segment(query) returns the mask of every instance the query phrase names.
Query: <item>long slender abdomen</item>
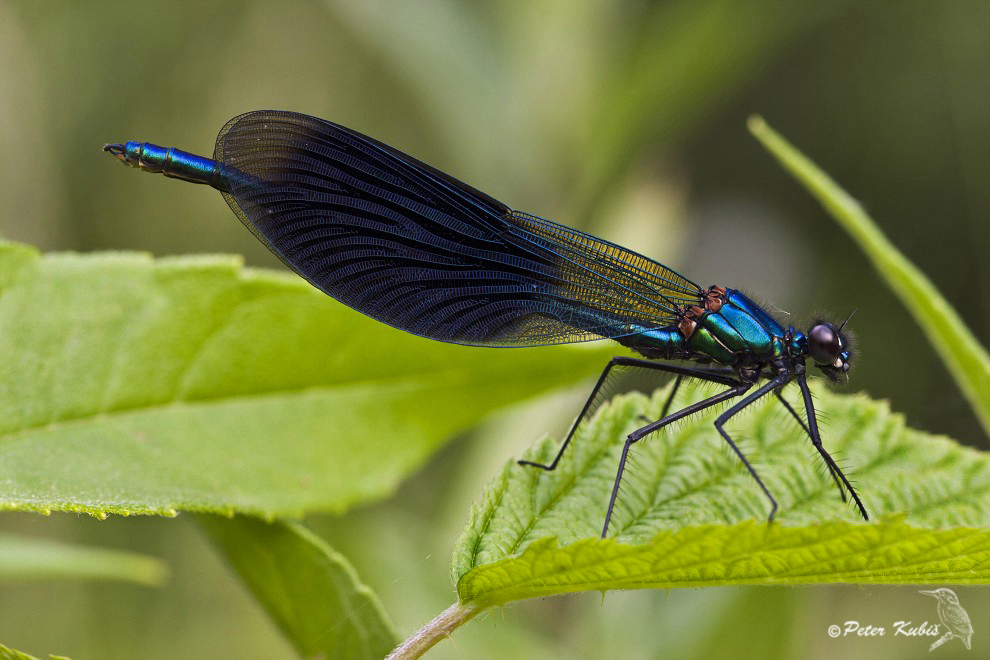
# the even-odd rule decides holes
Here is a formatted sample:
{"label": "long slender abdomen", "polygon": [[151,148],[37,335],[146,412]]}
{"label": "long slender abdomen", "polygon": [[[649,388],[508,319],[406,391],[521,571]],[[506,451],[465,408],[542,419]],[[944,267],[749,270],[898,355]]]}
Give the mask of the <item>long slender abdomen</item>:
{"label": "long slender abdomen", "polygon": [[216,161],[171,147],[164,147],[150,143],[131,141],[123,144],[106,144],[103,149],[125,164],[150,173],[160,173],[167,177],[180,179],[188,182],[208,185],[222,191],[229,191],[229,186],[225,179],[224,166]]}

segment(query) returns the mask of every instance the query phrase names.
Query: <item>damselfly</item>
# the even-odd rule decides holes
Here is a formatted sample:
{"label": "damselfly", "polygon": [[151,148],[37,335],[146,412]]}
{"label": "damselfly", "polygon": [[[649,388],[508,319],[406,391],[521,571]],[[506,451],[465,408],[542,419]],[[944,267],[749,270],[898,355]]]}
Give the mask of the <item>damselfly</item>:
{"label": "damselfly", "polygon": [[[844,501],[847,490],[865,520],[868,516],[861,500],[832,456],[823,447],[806,372],[808,360],[833,381],[841,380],[849,369],[850,354],[842,325],[816,320],[806,333],[783,324],[741,292],[720,285],[703,288],[658,262],[593,236],[519,211],[389,146],[332,122],[287,111],[255,111],[234,118],[220,131],[212,159],[147,143],[108,144],[104,149],[131,167],[217,188],[243,224],[290,268],[336,300],[380,321],[413,334],[446,342],[489,347],[538,346],[608,338],[636,351],[643,358],[615,357],[608,363],[552,462],[545,464],[519,460],[520,464],[554,471],[581,421],[591,412],[596,396],[616,367],[635,366],[674,375],[674,385],[660,419],[644,425],[626,437],[601,532],[606,536],[630,448],[639,440],[673,422],[723,402],[738,399],[715,419],[714,425],[769,499],[771,521],[778,503],[724,427],[731,417],[772,392],[801,426],[824,461]],[[668,412],[675,391],[685,377],[705,380],[727,388],[675,412]],[[794,381],[801,391],[807,423],[781,395],[782,387]],[[687,367],[662,361],[688,361],[696,364]]]}

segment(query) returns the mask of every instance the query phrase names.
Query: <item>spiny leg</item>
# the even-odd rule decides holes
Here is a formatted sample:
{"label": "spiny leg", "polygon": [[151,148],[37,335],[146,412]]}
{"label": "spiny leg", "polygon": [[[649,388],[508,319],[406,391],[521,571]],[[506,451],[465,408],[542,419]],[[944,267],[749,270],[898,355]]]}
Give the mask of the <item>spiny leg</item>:
{"label": "spiny leg", "polygon": [[[674,383],[666,399],[660,415],[661,418],[665,417],[668,413],[673,400],[677,393],[684,378],[684,374],[678,374],[675,379]],[[649,423],[650,421],[647,417],[646,422]]]}
{"label": "spiny leg", "polygon": [[[606,537],[611,517],[617,497],[628,454],[631,446],[647,435],[673,422],[740,395],[750,388],[752,384],[736,382],[732,388],[688,406],[681,410],[666,416],[631,433],[626,439],[621,456],[607,511],[602,533],[602,538]],[[708,375],[697,377],[707,380],[712,377]]]}
{"label": "spiny leg", "polygon": [[[815,438],[811,434],[810,430],[791,405],[783,398],[781,390],[776,390],[775,394],[778,399],[798,423],[807,435],[813,440]],[[840,496],[843,502],[847,502],[846,494],[839,476],[833,468],[831,463],[827,461],[825,463],[836,486],[840,492]]]}
{"label": "spiny leg", "polygon": [[[603,371],[579,414],[575,420],[553,461],[549,465],[526,460],[517,461],[519,465],[536,467],[549,471],[555,469],[578,427],[588,414],[598,393],[604,385],[612,368],[619,366],[628,366],[645,368],[677,375],[679,385],[679,379],[684,376],[696,377],[716,383],[728,385],[737,385],[737,380],[726,376],[703,374],[693,368],[654,362],[650,360],[618,356],[612,358]],[[669,406],[673,396],[672,392],[664,409]]]}
{"label": "spiny leg", "polygon": [[[782,397],[782,388],[774,391],[775,395],[782,404],[810,438],[813,438],[810,431],[802,418],[797,413],[788,401]],[[826,460],[825,464],[834,482],[840,493],[840,496],[843,502],[848,501],[846,493],[838,474],[833,468],[832,464]],[[715,374],[723,374],[735,372],[732,367],[708,367],[701,369],[705,372]]]}
{"label": "spiny leg", "polygon": [[[675,380],[672,388],[666,399],[659,418],[665,417],[669,411],[672,402],[682,382],[684,375],[682,374],[678,374]],[[636,417],[645,424],[651,422],[651,419],[645,415],[641,414]]]}
{"label": "spiny leg", "polygon": [[754,469],[741,451],[724,429],[724,424],[732,417],[766,394],[787,383],[790,378],[790,374],[782,374],[775,377],[721,414],[714,423],[715,427],[743,463],[751,475],[756,481],[772,505],[768,521],[772,521],[778,507],[776,501]]}
{"label": "spiny leg", "polygon": [[[732,367],[691,367],[692,377],[698,378],[712,382],[718,382],[721,384],[728,384],[727,380],[716,380],[719,378],[731,379],[732,382],[736,382],[737,371]],[[679,374],[676,379],[670,393],[667,398],[661,413],[660,418],[665,417],[669,411],[672,402],[679,388],[683,378],[683,374]],[[644,415],[639,415],[638,418],[645,423],[650,423],[650,418]],[[714,378],[706,378],[706,376],[711,376]]]}
{"label": "spiny leg", "polygon": [[796,378],[802,393],[808,419],[808,430],[813,444],[834,473],[837,474],[855,502],[865,521],[870,519],[858,495],[830,454],[825,450],[821,441],[814,407],[810,391],[807,384],[805,373],[800,373]]}

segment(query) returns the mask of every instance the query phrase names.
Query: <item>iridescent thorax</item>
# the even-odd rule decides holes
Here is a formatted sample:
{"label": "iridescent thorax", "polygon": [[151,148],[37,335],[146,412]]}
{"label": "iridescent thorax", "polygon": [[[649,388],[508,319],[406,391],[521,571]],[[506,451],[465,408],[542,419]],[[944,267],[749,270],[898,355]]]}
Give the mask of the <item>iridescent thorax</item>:
{"label": "iridescent thorax", "polygon": [[806,354],[804,335],[792,327],[785,328],[759,305],[739,291],[713,285],[703,292],[701,299],[702,305],[684,306],[678,324],[666,328],[647,330],[619,341],[649,358],[683,359],[744,368],[764,366],[789,353]]}

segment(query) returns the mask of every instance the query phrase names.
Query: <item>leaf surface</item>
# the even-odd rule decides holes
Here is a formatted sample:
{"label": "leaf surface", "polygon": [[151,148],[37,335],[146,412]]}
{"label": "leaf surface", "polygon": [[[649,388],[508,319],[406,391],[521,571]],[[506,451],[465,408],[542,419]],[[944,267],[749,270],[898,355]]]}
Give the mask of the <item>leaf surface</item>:
{"label": "leaf surface", "polygon": [[336,512],[385,495],[453,435],[468,428],[496,409],[600,371],[608,346],[501,350],[461,347],[413,337],[373,321],[327,298],[297,277],[242,268],[234,257],[192,257],[157,259],[134,253],[38,255],[26,246],[0,243],[0,486],[0,509],[81,511],[97,515],[120,513],[174,514],[177,510],[292,516],[315,510]]}
{"label": "leaf surface", "polygon": [[[572,591],[740,584],[800,584],[830,582],[891,583],[990,583],[990,462],[985,454],[906,427],[883,403],[815,388],[820,419],[826,419],[824,444],[853,478],[873,520],[864,523],[839,496],[810,442],[775,400],[763,400],[734,418],[727,427],[781,505],[774,524],[765,523],[770,504],[714,429],[712,411],[689,418],[668,434],[656,433],[634,446],[607,540],[598,540],[624,437],[643,423],[640,416],[658,418],[669,389],[658,390],[651,399],[638,394],[618,397],[582,427],[556,471],[547,473],[509,463],[488,488],[453,553],[452,574],[461,602],[484,606]],[[675,410],[712,393],[711,385],[682,385],[672,405]],[[527,458],[548,461],[557,445],[546,439]]]}
{"label": "leaf surface", "polygon": [[396,635],[376,595],[362,583],[348,561],[300,523],[280,521],[269,523],[242,515],[227,519],[217,516],[203,515],[198,518],[202,527],[302,656],[378,660],[399,642]]}

